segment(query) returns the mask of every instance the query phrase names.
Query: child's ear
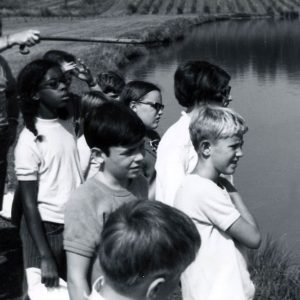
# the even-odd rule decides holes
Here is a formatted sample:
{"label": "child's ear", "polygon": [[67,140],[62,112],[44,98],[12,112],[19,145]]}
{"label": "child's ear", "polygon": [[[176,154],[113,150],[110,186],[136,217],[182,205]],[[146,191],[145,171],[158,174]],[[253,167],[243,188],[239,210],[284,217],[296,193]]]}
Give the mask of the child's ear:
{"label": "child's ear", "polygon": [[208,157],[211,153],[211,142],[207,140],[203,140],[202,142],[201,140],[200,146],[200,150],[201,154],[205,157]]}
{"label": "child's ear", "polygon": [[130,108],[134,111],[136,111],[136,103],[137,105],[136,101],[131,101],[129,105]]}
{"label": "child's ear", "polygon": [[106,154],[100,149],[96,147],[93,147],[91,150],[91,157],[101,165],[105,162],[104,161]]}
{"label": "child's ear", "polygon": [[152,300],[153,299],[158,299],[158,295],[161,288],[165,281],[165,278],[161,277],[157,277],[159,278],[154,278],[156,279],[152,281],[148,288],[146,296],[146,299]]}

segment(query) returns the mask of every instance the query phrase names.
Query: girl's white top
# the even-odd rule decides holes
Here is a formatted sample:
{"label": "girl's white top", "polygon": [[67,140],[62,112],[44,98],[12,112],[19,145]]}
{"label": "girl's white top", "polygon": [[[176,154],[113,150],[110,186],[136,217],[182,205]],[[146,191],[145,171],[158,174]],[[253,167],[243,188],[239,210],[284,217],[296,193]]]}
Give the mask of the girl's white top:
{"label": "girl's white top", "polygon": [[41,142],[26,128],[23,129],[19,137],[15,150],[15,170],[18,181],[38,181],[38,195],[37,199],[38,207],[42,220],[57,223],[64,223],[64,211],[66,203],[68,200],[71,192],[77,188],[83,181],[78,154],[75,135],[72,120],[65,120],[55,119],[47,120],[37,118],[36,125],[39,136],[43,136]]}

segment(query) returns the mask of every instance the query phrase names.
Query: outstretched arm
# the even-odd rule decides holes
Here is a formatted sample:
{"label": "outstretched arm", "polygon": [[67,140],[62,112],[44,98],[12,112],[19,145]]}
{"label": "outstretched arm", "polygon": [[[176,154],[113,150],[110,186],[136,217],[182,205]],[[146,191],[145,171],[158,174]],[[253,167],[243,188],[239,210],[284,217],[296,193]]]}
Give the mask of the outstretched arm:
{"label": "outstretched arm", "polygon": [[41,267],[42,283],[44,283],[46,287],[53,287],[58,286],[59,278],[56,263],[54,259],[46,237],[43,228],[41,217],[37,207],[37,203],[38,181],[19,181],[20,196],[22,194],[22,201],[24,214],[26,223],[30,234],[36,246],[41,257]]}
{"label": "outstretched arm", "polygon": [[88,283],[88,272],[90,268],[91,260],[90,258],[68,251],[67,252],[67,278],[69,295],[71,300],[80,300],[85,299],[86,296],[90,294],[90,289]]}
{"label": "outstretched arm", "polygon": [[1,52],[12,47],[16,45],[25,45],[29,47],[33,46],[39,42],[40,34],[39,30],[34,30],[31,29],[27,30],[11,34],[2,36],[0,39],[0,52]]}

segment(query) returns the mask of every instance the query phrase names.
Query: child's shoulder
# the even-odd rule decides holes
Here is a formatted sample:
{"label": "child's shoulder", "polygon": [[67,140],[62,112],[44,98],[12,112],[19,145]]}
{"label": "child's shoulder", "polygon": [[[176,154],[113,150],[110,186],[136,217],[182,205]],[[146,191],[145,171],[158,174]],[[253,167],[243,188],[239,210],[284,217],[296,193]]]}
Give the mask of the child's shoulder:
{"label": "child's shoulder", "polygon": [[188,190],[189,189],[196,191],[202,191],[206,192],[212,190],[210,191],[214,191],[219,190],[219,187],[211,180],[200,176],[196,174],[188,174],[190,175],[186,175],[182,183],[182,187]]}
{"label": "child's shoulder", "polygon": [[98,206],[104,207],[109,206],[111,196],[107,188],[101,182],[96,179],[92,177],[86,181],[73,191],[67,204],[67,210],[73,211],[76,210],[97,210]]}
{"label": "child's shoulder", "polygon": [[36,136],[29,130],[25,127],[21,130],[21,131],[18,138],[17,145],[18,146],[27,144],[30,145],[36,145]]}

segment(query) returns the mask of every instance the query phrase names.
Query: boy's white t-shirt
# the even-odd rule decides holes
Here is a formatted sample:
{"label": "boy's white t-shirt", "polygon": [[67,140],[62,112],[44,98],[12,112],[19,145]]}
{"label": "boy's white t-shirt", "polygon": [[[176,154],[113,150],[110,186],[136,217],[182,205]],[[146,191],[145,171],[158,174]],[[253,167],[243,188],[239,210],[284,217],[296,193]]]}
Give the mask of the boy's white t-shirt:
{"label": "boy's white t-shirt", "polygon": [[42,141],[38,141],[31,131],[26,128],[23,129],[19,137],[15,150],[15,170],[18,181],[38,181],[38,207],[42,220],[52,222],[64,224],[64,209],[70,195],[83,181],[82,176],[73,126],[72,119],[66,120],[55,119],[47,120],[37,118],[36,125],[38,132],[42,137]]}
{"label": "boy's white t-shirt", "polygon": [[193,174],[186,176],[176,196],[175,203],[175,207],[184,212],[192,218],[201,236],[201,247],[194,262],[188,267],[181,277],[183,300],[248,300],[253,299],[255,289],[249,274],[245,257],[242,252],[243,251],[225,231],[240,217],[240,214],[233,204],[227,191],[221,188],[212,181]]}

